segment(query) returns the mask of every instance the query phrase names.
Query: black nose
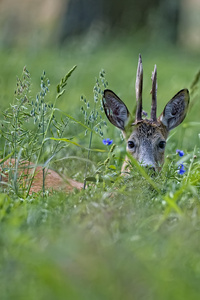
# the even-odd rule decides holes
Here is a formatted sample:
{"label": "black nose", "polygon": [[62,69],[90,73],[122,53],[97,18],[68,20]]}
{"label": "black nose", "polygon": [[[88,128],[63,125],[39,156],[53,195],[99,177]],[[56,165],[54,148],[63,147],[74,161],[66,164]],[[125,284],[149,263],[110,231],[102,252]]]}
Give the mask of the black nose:
{"label": "black nose", "polygon": [[157,173],[156,172],[156,171],[155,167],[151,166],[147,166],[149,165],[145,166],[146,169],[149,169],[147,170],[153,174]]}

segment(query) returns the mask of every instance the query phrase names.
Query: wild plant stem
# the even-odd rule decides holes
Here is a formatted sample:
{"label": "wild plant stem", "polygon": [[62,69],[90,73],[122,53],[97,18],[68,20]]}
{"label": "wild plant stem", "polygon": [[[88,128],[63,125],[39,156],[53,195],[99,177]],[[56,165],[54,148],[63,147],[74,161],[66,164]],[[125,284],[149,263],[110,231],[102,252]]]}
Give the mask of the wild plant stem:
{"label": "wild plant stem", "polygon": [[[42,112],[42,127],[43,141],[44,139],[45,130],[44,125],[44,103],[43,101]],[[45,194],[45,170],[44,166],[42,170],[43,172],[42,177],[43,175],[43,198]],[[43,148],[44,144],[42,144],[42,151],[43,153]]]}
{"label": "wild plant stem", "polygon": [[[75,66],[64,76],[66,77],[62,78],[60,84],[58,84],[57,89],[57,95],[55,98],[54,103],[52,107],[52,111],[47,124],[46,129],[45,131],[43,127],[43,138],[41,146],[38,152],[38,153],[35,165],[33,169],[33,171],[31,179],[28,187],[26,196],[28,197],[33,181],[38,163],[41,156],[42,151],[44,144],[45,143],[47,134],[54,115],[55,110],[55,106],[58,98],[63,94],[65,90],[63,89],[64,87],[67,83],[66,83],[68,79],[76,68],[76,66]],[[43,167],[43,181],[45,178],[45,170]],[[43,124],[44,126],[44,122],[43,120]],[[44,193],[44,190],[43,191]]]}
{"label": "wild plant stem", "polygon": [[89,147],[89,148],[87,157],[86,166],[84,178],[84,183],[83,187],[84,191],[86,187],[86,180],[87,182],[86,178],[88,169],[88,163],[90,155],[91,150],[90,152],[92,141],[92,137],[93,133],[91,130],[90,134]]}
{"label": "wild plant stem", "polygon": [[[17,130],[18,114],[18,108],[17,111],[15,119],[15,128],[14,143],[14,173],[15,175],[17,164],[17,160],[16,156],[17,148]],[[15,192],[17,192],[17,184],[14,177],[13,176],[13,181]]]}
{"label": "wild plant stem", "polygon": [[16,156],[17,148],[16,150],[17,146],[17,129],[18,115],[18,110],[17,108],[17,112],[15,120],[15,130],[14,145],[14,153],[15,165],[15,169],[16,167]]}
{"label": "wild plant stem", "polygon": [[29,183],[28,189],[27,190],[27,194],[26,196],[28,197],[32,184],[35,174],[38,163],[41,155],[44,144],[46,140],[46,135],[47,137],[48,130],[50,126],[51,122],[52,121],[55,109],[55,105],[56,105],[57,98],[56,97],[53,105],[51,114],[49,118],[49,120],[46,127],[46,130],[44,130],[43,139],[41,146],[38,153],[35,165],[33,169],[33,171],[31,179]]}
{"label": "wild plant stem", "polygon": [[[84,178],[84,183],[83,188],[85,191],[86,185],[86,180],[87,182],[86,178],[88,170],[88,163],[90,155],[90,152],[92,151],[90,151],[92,143],[93,131],[91,130],[90,132],[89,146],[87,159],[86,164],[86,166]],[[93,114],[95,115],[96,105],[96,101],[94,104]],[[94,122],[94,119],[92,123],[91,121],[91,129],[93,128],[93,126],[92,126]]]}

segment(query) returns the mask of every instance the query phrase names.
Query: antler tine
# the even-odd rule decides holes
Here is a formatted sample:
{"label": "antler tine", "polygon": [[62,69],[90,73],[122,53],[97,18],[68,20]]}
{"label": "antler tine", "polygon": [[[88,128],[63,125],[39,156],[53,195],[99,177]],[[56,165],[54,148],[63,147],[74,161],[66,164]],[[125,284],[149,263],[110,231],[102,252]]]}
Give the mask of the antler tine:
{"label": "antler tine", "polygon": [[137,66],[136,81],[135,85],[136,95],[137,106],[136,115],[136,122],[141,121],[142,119],[142,96],[143,78],[143,72],[142,59],[140,54],[139,53],[138,68]]}
{"label": "antler tine", "polygon": [[157,120],[156,114],[157,106],[157,68],[155,64],[154,71],[152,73],[152,98],[151,115],[151,120],[152,118],[153,122],[156,122]]}

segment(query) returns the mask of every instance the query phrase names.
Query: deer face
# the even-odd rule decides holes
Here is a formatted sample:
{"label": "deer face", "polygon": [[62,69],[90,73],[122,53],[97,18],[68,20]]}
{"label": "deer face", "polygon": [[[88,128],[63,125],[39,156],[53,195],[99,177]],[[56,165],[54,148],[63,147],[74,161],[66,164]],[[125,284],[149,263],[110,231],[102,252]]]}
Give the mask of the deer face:
{"label": "deer face", "polygon": [[180,91],[168,102],[159,118],[156,117],[157,95],[157,85],[156,81],[157,74],[156,65],[152,77],[152,98],[151,119],[142,119],[142,94],[143,72],[141,56],[139,56],[138,66],[136,78],[136,94],[137,106],[135,119],[132,117],[123,101],[114,93],[110,90],[104,90],[103,103],[105,113],[109,121],[115,126],[122,130],[122,131],[127,143],[127,151],[142,165],[153,169],[157,171],[160,170],[164,162],[164,155],[167,137],[168,137],[169,131],[179,125],[184,119],[187,112],[189,101],[189,93],[187,89],[184,89]]}
{"label": "deer face", "polygon": [[148,166],[158,170],[163,163],[164,161],[164,155],[167,136],[167,132],[164,127],[158,124],[153,123],[148,120],[144,120],[144,121],[136,125],[127,141],[127,151],[138,161],[144,166]]}

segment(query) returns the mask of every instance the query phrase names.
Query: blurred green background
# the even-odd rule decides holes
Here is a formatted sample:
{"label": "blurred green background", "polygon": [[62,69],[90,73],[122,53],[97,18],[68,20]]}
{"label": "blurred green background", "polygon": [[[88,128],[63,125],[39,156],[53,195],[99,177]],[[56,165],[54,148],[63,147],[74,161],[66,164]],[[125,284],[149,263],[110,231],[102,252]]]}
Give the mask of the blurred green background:
{"label": "blurred green background", "polygon": [[[109,193],[94,189],[75,195],[54,195],[46,199],[40,198],[14,201],[0,193],[0,299],[7,299],[145,299],[175,299],[199,299],[200,289],[199,206],[192,207],[192,200],[182,209],[186,211],[184,217],[172,213],[165,223],[156,230],[163,217],[164,209],[160,202],[150,203],[150,198],[155,196],[154,192],[145,186],[143,192],[139,185],[127,193],[119,194],[115,197]],[[90,101],[93,97],[93,86],[100,70],[105,70],[110,89],[115,91],[131,110],[136,101],[134,88],[138,54],[142,54],[144,71],[144,109],[149,111],[150,107],[151,73],[156,63],[158,70],[158,112],[161,113],[167,101],[183,88],[189,88],[200,68],[200,1],[196,0],[126,0],[122,1],[116,0],[0,0],[0,119],[4,110],[15,98],[16,76],[20,76],[25,65],[31,74],[33,95],[40,90],[40,76],[44,69],[51,83],[48,102],[53,102],[56,92],[56,85],[73,65],[79,66],[69,80],[66,93],[57,103],[60,108],[73,116],[78,117],[80,110],[80,96],[84,95]],[[187,152],[199,145],[199,125],[191,122],[199,122],[200,101],[198,89],[193,96],[190,111],[184,123],[176,129],[167,150],[180,148]],[[109,124],[109,137],[113,138],[118,130]]]}
{"label": "blurred green background", "polygon": [[[2,109],[6,107],[9,102],[13,102],[16,76],[21,74],[24,64],[32,75],[32,89],[34,93],[38,91],[40,75],[44,69],[51,82],[51,91],[55,91],[57,84],[62,76],[74,65],[79,65],[68,87],[66,97],[60,101],[59,107],[69,112],[78,110],[80,96],[84,95],[90,100],[95,79],[102,68],[106,71],[109,88],[115,91],[127,104],[131,108],[135,100],[134,85],[138,54],[142,53],[144,70],[144,109],[149,111],[150,105],[151,73],[156,63],[158,70],[158,110],[160,114],[166,102],[182,88],[189,87],[200,67],[200,6],[199,1],[160,0],[146,1],[148,0],[136,1],[126,0],[122,2],[118,0],[114,1],[99,0],[95,1],[89,0],[65,0],[23,1],[2,0],[0,4],[0,59],[1,63],[0,74],[0,104]],[[189,120],[198,119],[199,104],[195,103],[189,115]],[[193,134],[197,138],[197,131]]]}

